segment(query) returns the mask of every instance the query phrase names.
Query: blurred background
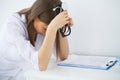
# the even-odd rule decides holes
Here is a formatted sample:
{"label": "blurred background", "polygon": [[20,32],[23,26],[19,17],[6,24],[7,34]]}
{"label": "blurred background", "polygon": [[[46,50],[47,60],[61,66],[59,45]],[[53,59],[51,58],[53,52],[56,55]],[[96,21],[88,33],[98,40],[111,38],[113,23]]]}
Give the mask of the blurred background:
{"label": "blurred background", "polygon": [[[70,53],[86,54],[91,55],[100,55],[111,56],[115,56],[120,57],[120,0],[62,0],[62,1],[67,3],[68,5],[68,9],[69,15],[73,18],[74,22],[74,26],[72,28],[72,32],[70,36],[67,38],[69,39]],[[2,28],[7,18],[8,17],[12,14],[24,8],[29,7],[32,5],[35,0],[0,0],[0,11],[1,9],[0,16],[0,28]]]}

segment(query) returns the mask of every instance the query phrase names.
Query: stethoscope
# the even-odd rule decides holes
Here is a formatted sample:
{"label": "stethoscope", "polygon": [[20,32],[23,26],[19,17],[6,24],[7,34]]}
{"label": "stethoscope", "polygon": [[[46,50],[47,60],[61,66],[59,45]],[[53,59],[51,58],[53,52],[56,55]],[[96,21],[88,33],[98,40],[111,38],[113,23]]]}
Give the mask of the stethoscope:
{"label": "stethoscope", "polygon": [[[60,32],[63,38],[64,37],[65,37],[71,34],[71,29],[69,24],[66,24],[64,27],[60,28]],[[58,6],[54,8],[53,7],[53,11],[57,12],[55,13],[58,14],[63,11],[64,11],[62,7],[61,6],[60,4],[59,6]]]}

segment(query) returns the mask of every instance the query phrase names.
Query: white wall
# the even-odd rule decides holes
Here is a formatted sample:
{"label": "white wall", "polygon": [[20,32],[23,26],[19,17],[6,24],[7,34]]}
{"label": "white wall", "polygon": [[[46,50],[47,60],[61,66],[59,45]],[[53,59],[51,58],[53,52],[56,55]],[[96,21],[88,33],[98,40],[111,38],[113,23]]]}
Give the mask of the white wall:
{"label": "white wall", "polygon": [[68,9],[71,16],[73,17],[74,21],[74,25],[72,29],[72,33],[70,37],[69,36],[70,48],[71,52],[78,52],[81,54],[88,54],[103,55],[116,56],[120,56],[120,0],[63,0],[63,1],[68,3],[69,7],[69,9]]}
{"label": "white wall", "polygon": [[24,8],[31,6],[32,4],[35,0],[0,0],[0,24],[3,24],[7,18],[9,16],[15,12],[16,12]]}
{"label": "white wall", "polygon": [[[72,16],[74,21],[74,25],[72,29],[72,33],[69,38],[70,48],[70,52],[79,52],[79,54],[105,55],[112,56],[120,56],[120,0],[64,0],[62,1],[67,2],[69,7],[68,6],[69,15],[71,15]],[[7,17],[14,12],[15,12],[23,8],[30,6],[35,0],[0,0],[0,11],[1,9],[0,18],[0,24],[4,23],[4,19],[5,21]]]}

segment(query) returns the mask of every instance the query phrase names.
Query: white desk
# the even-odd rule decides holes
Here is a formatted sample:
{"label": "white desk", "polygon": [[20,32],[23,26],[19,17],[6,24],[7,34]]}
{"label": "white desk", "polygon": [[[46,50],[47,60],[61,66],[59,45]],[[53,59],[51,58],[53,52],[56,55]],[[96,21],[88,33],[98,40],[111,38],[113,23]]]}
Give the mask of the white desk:
{"label": "white desk", "polygon": [[48,65],[50,65],[47,71],[43,71],[43,72],[33,70],[27,71],[25,74],[25,78],[26,76],[27,80],[120,80],[120,66],[117,65],[117,64],[113,66],[113,67],[108,70],[104,70],[88,69],[82,68],[66,67],[58,66],[54,63],[56,62],[53,62]]}

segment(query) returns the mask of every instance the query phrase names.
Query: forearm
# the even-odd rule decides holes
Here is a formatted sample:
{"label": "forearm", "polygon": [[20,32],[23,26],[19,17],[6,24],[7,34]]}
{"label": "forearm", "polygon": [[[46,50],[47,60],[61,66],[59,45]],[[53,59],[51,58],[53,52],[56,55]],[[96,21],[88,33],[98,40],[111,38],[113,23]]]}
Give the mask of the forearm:
{"label": "forearm", "polygon": [[[66,24],[67,24],[71,21],[68,20],[71,18],[65,16],[68,16],[67,11],[64,11],[60,13],[52,20],[47,28],[47,29],[46,33],[45,38],[42,45],[40,49],[39,48],[38,59],[39,69],[42,70],[46,70],[47,67],[51,56],[53,46],[56,38],[56,34],[57,30]],[[61,47],[57,49],[59,49],[59,55],[61,59],[66,58],[68,54],[68,46],[67,39],[65,38],[60,37],[59,39],[61,40],[57,43],[61,44],[58,46]]]}
{"label": "forearm", "polygon": [[50,30],[52,29],[48,30],[47,29],[46,35],[44,39],[43,43],[40,49],[39,48],[38,60],[39,58],[38,63],[39,61],[38,65],[39,63],[39,68],[41,71],[46,70],[51,56],[52,50],[55,40],[56,35],[56,31],[54,30]]}
{"label": "forearm", "polygon": [[58,38],[57,43],[58,51],[57,52],[60,59],[61,60],[63,60],[67,58],[69,53],[69,48],[68,41],[67,37],[62,37],[61,33],[59,32],[56,34],[58,35],[57,38]]}

